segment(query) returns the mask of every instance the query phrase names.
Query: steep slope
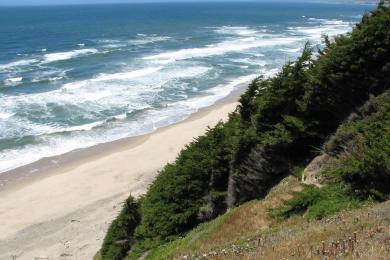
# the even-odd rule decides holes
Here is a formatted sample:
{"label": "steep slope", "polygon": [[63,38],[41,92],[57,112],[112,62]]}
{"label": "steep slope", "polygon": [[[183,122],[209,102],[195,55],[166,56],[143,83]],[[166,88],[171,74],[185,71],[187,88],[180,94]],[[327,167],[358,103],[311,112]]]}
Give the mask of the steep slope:
{"label": "steep slope", "polygon": [[[325,256],[329,259],[387,259],[390,252],[390,201],[378,204],[369,204],[360,209],[349,211],[344,211],[322,220],[309,220],[299,217],[292,218],[282,222],[274,222],[264,229],[254,226],[250,229],[245,228],[247,236],[229,236],[231,229],[239,232],[239,225],[247,225],[246,216],[255,219],[263,219],[261,207],[266,200],[264,201],[253,201],[236,208],[233,213],[228,213],[211,222],[200,226],[191,232],[184,238],[151,251],[148,259],[325,259]],[[221,234],[229,235],[225,238],[213,240]],[[240,219],[236,216],[245,216]]]}
{"label": "steep slope", "polygon": [[[110,248],[116,248],[109,258],[103,253],[102,259],[121,259],[130,247],[130,258],[153,256],[147,252],[180,237],[201,223],[215,218],[226,211],[250,200],[264,198],[272,188],[287,176],[299,173],[319,154],[324,143],[335,143],[326,151],[332,158],[333,167],[320,167],[320,175],[331,181],[324,188],[306,187],[278,210],[274,210],[274,215],[286,218],[305,212],[309,218],[322,218],[346,208],[355,208],[363,205],[366,200],[383,200],[388,198],[389,190],[380,183],[389,179],[388,160],[381,160],[384,164],[372,161],[389,158],[387,149],[380,151],[380,147],[387,144],[388,139],[377,139],[372,136],[384,136],[388,131],[387,110],[388,94],[382,95],[390,86],[390,10],[388,1],[382,1],[376,10],[364,16],[361,23],[356,26],[351,34],[337,37],[333,42],[325,37],[326,46],[316,58],[308,44],[300,58],[285,65],[278,75],[270,79],[258,78],[250,84],[245,94],[241,96],[238,110],[230,115],[228,122],[219,124],[195,140],[180,153],[174,163],[166,166],[150,187],[146,195],[140,199],[132,214],[140,215],[139,223],[123,238],[121,230],[113,227],[108,235],[110,241],[104,244],[102,252],[113,252]],[[366,110],[362,107],[371,97],[379,96],[373,104],[381,109]],[[328,138],[337,131],[334,139]],[[345,143],[334,140],[344,140],[347,135]]]}
{"label": "steep slope", "polygon": [[[321,167],[317,169],[317,176],[324,181],[321,185],[322,189],[300,183],[297,177],[287,177],[271,190],[264,199],[252,201],[232,210],[224,215],[209,223],[200,226],[183,238],[149,252],[150,259],[184,258],[231,259],[265,259],[300,258],[351,256],[366,259],[383,259],[390,251],[390,203],[388,202],[373,207],[372,201],[359,200],[359,197],[369,197],[378,200],[387,200],[390,179],[390,93],[386,92],[377,98],[373,97],[339,127],[324,145]],[[351,209],[365,205],[364,210],[353,210]],[[336,211],[343,213],[333,216]],[[306,167],[303,173],[308,172]]]}

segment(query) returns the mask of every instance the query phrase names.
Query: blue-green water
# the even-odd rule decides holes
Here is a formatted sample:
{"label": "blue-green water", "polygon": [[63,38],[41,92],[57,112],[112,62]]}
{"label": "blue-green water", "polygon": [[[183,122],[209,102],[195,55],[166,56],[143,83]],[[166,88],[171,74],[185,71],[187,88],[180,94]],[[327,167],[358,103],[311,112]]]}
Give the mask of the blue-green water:
{"label": "blue-green water", "polygon": [[275,74],[283,63],[298,56],[307,40],[320,45],[322,34],[335,35],[348,32],[366,10],[370,10],[373,6],[288,3],[190,3],[184,4],[151,4],[0,8],[0,173],[46,157],[60,154],[76,149],[150,132],[157,128],[182,120],[202,107],[208,106],[227,95],[242,83],[246,83],[259,74],[267,76]]}

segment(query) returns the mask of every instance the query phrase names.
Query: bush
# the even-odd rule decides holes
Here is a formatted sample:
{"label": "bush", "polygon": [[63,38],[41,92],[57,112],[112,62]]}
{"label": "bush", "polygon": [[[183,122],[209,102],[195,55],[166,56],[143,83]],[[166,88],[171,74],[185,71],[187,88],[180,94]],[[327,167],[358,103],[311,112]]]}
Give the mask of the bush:
{"label": "bush", "polygon": [[304,214],[310,218],[321,218],[332,214],[344,209],[348,209],[356,207],[360,205],[367,200],[384,200],[389,199],[390,191],[390,143],[390,93],[385,93],[377,98],[371,98],[363,108],[350,120],[341,125],[330,140],[333,145],[328,145],[327,151],[331,156],[331,164],[322,170],[322,174],[326,176],[328,180],[332,180],[331,184],[322,189],[312,186],[306,187],[304,191],[295,195],[292,201],[286,203],[285,206],[277,210],[277,215],[285,218],[295,214]]}
{"label": "bush", "polygon": [[110,226],[104,239],[102,247],[100,251],[101,258],[104,260],[120,260],[124,258],[131,247],[135,243],[134,234],[135,227],[140,223],[139,205],[134,199],[131,195],[125,202],[123,208],[120,213],[118,217],[114,220]]}
{"label": "bush", "polygon": [[305,187],[304,191],[295,194],[294,198],[290,201],[286,202],[284,206],[278,209],[274,213],[275,215],[280,217],[287,218],[295,214],[305,214],[306,217],[310,219],[319,219],[333,214],[341,210],[346,210],[355,208],[361,205],[361,201],[352,197],[346,188],[341,184],[332,184],[322,188],[318,188],[314,186],[309,186]]}
{"label": "bush", "polygon": [[[337,151],[343,150],[341,154],[336,154],[337,158],[333,167],[324,170],[324,174],[330,177],[338,177],[349,186],[350,192],[362,199],[366,199],[370,197],[377,200],[383,200],[387,199],[390,193],[390,188],[388,184],[390,180],[390,93],[385,93],[376,99],[372,98],[369,102],[370,107],[369,114],[364,114],[362,118],[349,121],[339,127],[335,135],[336,140],[344,140],[344,142],[338,141],[333,149]],[[348,136],[348,138],[343,137]]]}
{"label": "bush", "polygon": [[[200,216],[213,216],[218,215],[214,212],[223,212],[227,205],[221,201],[220,196],[211,196],[227,190],[227,185],[229,170],[229,163],[231,155],[232,138],[235,134],[230,132],[234,123],[233,118],[229,124],[220,123],[214,129],[209,129],[206,135],[199,137],[184,149],[179,155],[174,164],[170,164],[165,167],[150,187],[146,195],[141,208],[142,212],[142,219],[141,224],[136,231],[137,236],[148,239],[164,242],[164,240],[172,239],[194,227],[202,221],[205,221]],[[211,214],[199,214],[201,210],[206,204],[213,205],[219,208],[210,208]]]}

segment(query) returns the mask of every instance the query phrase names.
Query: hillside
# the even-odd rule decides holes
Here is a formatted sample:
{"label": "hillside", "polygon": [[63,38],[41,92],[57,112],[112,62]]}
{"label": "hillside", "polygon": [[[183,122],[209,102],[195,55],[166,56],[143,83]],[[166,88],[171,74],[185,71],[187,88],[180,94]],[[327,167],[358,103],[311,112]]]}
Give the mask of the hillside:
{"label": "hillside", "polygon": [[290,176],[285,179],[270,192],[266,198],[249,202],[208,223],[202,224],[183,238],[151,251],[148,256],[151,259],[312,259],[316,257],[344,258],[349,257],[364,259],[385,259],[390,251],[390,230],[389,226],[390,214],[390,205],[389,201],[377,204],[369,203],[361,209],[341,212],[321,220],[308,220],[299,216],[282,221],[277,221],[268,214],[267,209],[277,207],[283,199],[288,199],[293,193],[302,188],[296,178]]}
{"label": "hillside", "polygon": [[[254,80],[239,100],[240,104],[235,112],[230,115],[228,121],[208,130],[206,134],[197,138],[180,153],[175,162],[166,166],[152,184],[145,196],[137,200],[129,198],[119,216],[112,224],[104,241],[100,254],[102,259],[143,258],[153,259],[178,257],[183,254],[201,254],[218,250],[218,254],[206,255],[207,258],[230,258],[243,248],[228,245],[243,238],[248,242],[247,250],[240,258],[256,258],[258,245],[263,246],[262,235],[267,242],[270,236],[275,244],[266,245],[260,256],[264,258],[297,257],[295,248],[300,248],[298,254],[307,254],[307,243],[311,243],[315,250],[324,241],[323,255],[330,244],[343,237],[339,228],[328,226],[328,218],[343,222],[353,218],[354,214],[361,214],[364,224],[361,228],[359,237],[382,221],[387,221],[386,212],[380,220],[363,217],[366,211],[374,213],[378,206],[372,206],[353,213],[348,212],[368,205],[385,201],[390,198],[390,107],[390,11],[389,2],[382,1],[372,13],[366,14],[350,34],[339,36],[334,39],[324,38],[325,48],[317,52],[307,43],[300,58],[285,65],[277,76],[267,79],[260,77]],[[344,237],[357,232],[356,223],[345,223]],[[378,242],[377,256],[384,256],[388,247]],[[353,244],[358,247],[362,246],[361,253],[365,252],[363,244]],[[291,235],[290,244],[284,238]],[[218,248],[226,251],[222,257]],[[389,207],[385,202],[384,209]]]}

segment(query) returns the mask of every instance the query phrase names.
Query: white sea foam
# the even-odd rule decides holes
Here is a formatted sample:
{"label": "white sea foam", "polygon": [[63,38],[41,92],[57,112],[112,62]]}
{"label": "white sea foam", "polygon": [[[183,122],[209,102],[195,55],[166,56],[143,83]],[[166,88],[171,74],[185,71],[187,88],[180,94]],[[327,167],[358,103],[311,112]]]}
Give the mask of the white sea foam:
{"label": "white sea foam", "polygon": [[[29,111],[28,114],[38,113],[39,121],[51,118],[56,115],[58,109],[65,111],[71,116],[81,116],[86,119],[91,120],[102,121],[99,115],[103,115],[109,111],[132,111],[150,107],[147,102],[153,102],[155,95],[161,91],[168,88],[177,86],[176,79],[199,77],[208,71],[209,67],[193,66],[189,66],[173,68],[167,71],[158,71],[151,77],[143,77],[135,78],[129,81],[119,81],[115,80],[109,81],[93,82],[93,84],[87,84],[83,88],[65,91],[61,90],[55,90],[47,92],[27,94],[23,95],[9,96],[0,95],[0,104],[2,104],[2,111]],[[0,133],[6,138],[11,138],[27,134],[36,136],[48,134],[84,130],[91,126],[96,127],[95,125],[78,126],[71,128],[67,128],[62,126],[37,124],[28,120],[20,121],[18,117],[10,123],[13,125],[0,125]],[[121,119],[123,112],[112,118]]]}
{"label": "white sea foam", "polygon": [[146,76],[146,75],[154,73],[162,69],[162,67],[150,67],[152,68],[148,68],[132,71],[128,72],[124,72],[111,74],[100,74],[96,79],[92,79],[95,81],[99,81],[116,80],[124,80],[131,79],[133,78]]}
{"label": "white sea foam", "polygon": [[310,39],[319,42],[324,34],[330,37],[334,37],[340,34],[343,34],[351,31],[352,27],[351,23],[339,20],[329,20],[323,19],[311,18],[312,21],[319,22],[319,25],[311,26],[289,27],[289,31],[292,32],[297,33],[301,35],[305,35]]}
{"label": "white sea foam", "polygon": [[38,62],[38,60],[34,59],[24,59],[26,60],[21,60],[12,62],[7,64],[0,64],[0,72],[3,71],[8,71],[19,67],[31,65],[32,64]]}
{"label": "white sea foam", "polygon": [[260,59],[258,58],[260,57],[251,57],[249,58],[243,58],[235,59],[231,59],[231,61],[239,63],[250,64],[248,65],[264,66],[268,64],[268,62],[264,60]]}
{"label": "white sea foam", "polygon": [[251,75],[243,76],[233,80],[230,82],[225,84],[221,84],[217,86],[206,91],[205,96],[197,97],[192,98],[174,103],[168,106],[178,110],[182,110],[187,111],[187,116],[191,113],[195,112],[201,108],[206,107],[212,105],[219,100],[227,96],[238,87],[244,84],[248,83],[252,80],[256,78],[257,74],[253,74]]}
{"label": "white sea foam", "polygon": [[46,63],[58,61],[67,60],[77,57],[85,55],[95,54],[99,52],[98,51],[97,49],[79,49],[81,50],[76,50],[65,52],[52,53],[44,55],[44,62]]}
{"label": "white sea foam", "polygon": [[117,43],[118,44],[113,43],[111,44],[107,44],[103,46],[105,48],[112,49],[125,47],[126,45],[127,44],[123,44]]}
{"label": "white sea foam", "polygon": [[[139,105],[137,100],[143,100],[148,93],[154,93],[160,91],[163,85],[175,79],[185,78],[198,77],[207,72],[211,68],[199,66],[191,66],[189,65],[185,67],[159,71],[162,68],[151,68],[129,72],[128,74],[119,73],[115,77],[111,75],[102,75],[94,79],[66,84],[62,89],[46,92],[12,96],[0,96],[0,101],[3,110],[22,109],[40,109],[47,111],[47,103],[56,104],[66,107],[70,106],[75,107],[80,106],[88,116],[89,113],[98,113],[100,110],[105,111],[118,107],[127,107],[134,104],[134,110],[143,105]],[[132,79],[129,81],[118,81],[117,78],[124,79]],[[148,77],[151,73],[155,73],[152,77]]]}
{"label": "white sea foam", "polygon": [[41,77],[34,78],[30,81],[34,83],[45,82],[55,82],[60,81],[66,78],[64,77],[66,76],[60,76],[50,77],[46,78],[41,76]]}
{"label": "white sea foam", "polygon": [[13,116],[14,114],[15,113],[10,113],[0,112],[0,119],[7,119]]}
{"label": "white sea foam", "polygon": [[309,21],[314,24],[315,23],[319,23],[325,25],[349,25],[349,22],[344,21],[342,20],[334,19],[330,19],[312,18],[308,18],[308,22]]}
{"label": "white sea foam", "polygon": [[141,45],[153,43],[157,42],[166,41],[171,39],[171,37],[165,36],[153,35],[137,34],[137,35],[136,39],[132,39],[128,41],[129,44],[136,45]]}
{"label": "white sea foam", "polygon": [[[159,127],[165,126],[183,119],[187,115],[180,111],[163,109],[164,110],[158,110],[136,121],[126,121],[112,128],[100,128],[99,125],[106,123],[100,121],[84,125],[65,128],[65,129],[54,127],[25,124],[30,127],[25,130],[32,134],[43,133],[41,134],[59,133],[62,131],[77,131],[77,134],[72,134],[71,136],[53,135],[44,138],[42,143],[32,145],[28,145],[17,149],[6,151],[0,151],[0,172],[6,171],[38,160],[44,157],[59,155],[75,149],[88,147],[97,144],[120,139],[126,137],[138,135],[150,132]],[[85,94],[79,92],[80,95],[74,96],[66,94],[52,93],[34,94],[28,99],[20,97],[16,99],[21,99],[18,103],[22,102],[26,104],[43,105],[48,101],[47,97],[59,104],[67,100],[73,104],[78,104],[80,101],[76,99]],[[146,80],[145,84],[155,83],[162,84],[161,81],[167,81],[172,78],[198,75],[207,71],[208,68],[196,67],[190,68],[181,68],[170,73],[162,73],[148,83]],[[133,105],[135,109],[149,108],[149,105],[138,105],[128,93],[118,93],[124,104]],[[13,108],[16,100],[9,99],[5,99],[6,106],[11,105]],[[115,99],[111,99],[110,103],[117,105],[121,103],[121,100]],[[125,119],[128,114],[121,114],[113,118],[121,119]],[[98,112],[97,107],[93,106],[92,108],[95,113]],[[151,86],[147,86],[143,91],[149,91]],[[105,102],[99,102],[103,110]]]}
{"label": "white sea foam", "polygon": [[247,27],[241,26],[223,26],[214,30],[214,32],[221,34],[235,35],[242,36],[254,35],[260,32],[256,31],[258,30],[254,30]]}
{"label": "white sea foam", "polygon": [[19,149],[0,151],[0,173],[6,171],[11,170],[24,165],[35,162],[43,158],[48,157],[59,155],[73,150],[79,148],[85,148],[96,144],[96,138],[93,142],[92,138],[69,139],[61,138],[56,138],[50,141],[52,142],[37,144],[39,145],[28,145]]}
{"label": "white sea foam", "polygon": [[57,77],[52,77],[48,79],[48,81],[53,82],[54,82],[64,79],[64,77],[63,76],[59,76]]}
{"label": "white sea foam", "polygon": [[96,40],[96,42],[101,43],[119,43],[122,41],[115,39],[98,39],[100,40]]}
{"label": "white sea foam", "polygon": [[[34,145],[28,145],[14,150],[6,151],[0,151],[0,172],[12,169],[38,160],[44,157],[59,155],[75,149],[83,148],[98,144],[123,138],[147,133],[153,131],[158,128],[177,122],[187,117],[198,109],[212,104],[222,97],[226,96],[239,85],[248,82],[253,79],[255,75],[241,77],[226,84],[222,84],[211,90],[206,92],[207,96],[203,97],[190,98],[188,101],[177,102],[172,106],[168,106],[162,109],[148,111],[143,117],[133,121],[122,121],[115,127],[99,127],[108,121],[99,121],[83,125],[61,128],[44,126],[38,130],[39,126],[32,126],[34,131],[27,130],[33,133],[40,132],[44,134],[59,133],[62,131],[78,132],[69,136],[55,135],[51,135],[44,138],[44,142]],[[199,73],[204,73],[209,69],[202,67],[191,67],[187,68],[180,68],[167,75],[167,73],[159,73],[158,77],[154,78],[151,82],[160,81],[166,81],[170,78],[201,75]],[[37,104],[47,101],[43,94],[37,95],[35,94],[34,98],[29,100],[25,100],[25,102]],[[49,96],[58,103],[63,102],[64,96],[53,93]],[[147,105],[140,105],[130,101],[135,107],[134,109],[151,108]],[[120,119],[125,119],[128,114],[119,114],[113,118]],[[129,99],[128,93],[121,95],[123,99]],[[98,112],[95,106],[93,112]],[[114,100],[110,100],[117,104],[119,103]]]}
{"label": "white sea foam", "polygon": [[340,28],[334,27],[297,27],[293,29],[293,30],[300,33],[306,34],[311,38],[321,38],[322,35],[327,35],[332,37],[334,36],[348,32],[350,29],[347,27],[338,27]]}
{"label": "white sea foam", "polygon": [[214,94],[214,96],[219,96],[219,98],[222,97],[229,95],[236,87],[241,86],[245,84],[249,83],[259,75],[256,74],[250,74],[252,75],[248,75],[239,77],[238,78],[233,80],[227,84],[222,84],[214,88],[212,88],[207,92]]}
{"label": "white sea foam", "polygon": [[237,40],[227,41],[216,44],[210,45],[203,47],[198,48],[184,49],[177,51],[161,53],[160,54],[144,57],[145,60],[149,60],[163,62],[171,62],[177,60],[181,60],[199,57],[205,57],[209,56],[222,55],[229,52],[235,52],[253,48],[262,47],[266,47],[282,45],[290,44],[298,41],[301,39],[294,37],[284,37],[264,38],[258,39],[260,38],[250,37]]}
{"label": "white sea foam", "polygon": [[291,53],[297,53],[301,51],[303,49],[300,47],[298,48],[288,48],[280,49],[281,51]]}
{"label": "white sea foam", "polygon": [[16,77],[14,78],[9,78],[4,80],[4,84],[7,86],[14,86],[18,85],[22,83],[23,77]]}
{"label": "white sea foam", "polygon": [[329,20],[325,19],[311,17],[307,19],[309,20],[307,21],[318,22],[325,22]]}
{"label": "white sea foam", "polygon": [[156,72],[162,69],[162,67],[153,67],[149,68],[146,68],[138,70],[128,72],[124,72],[109,74],[101,74],[94,78],[86,80],[75,82],[65,84],[62,88],[64,90],[71,90],[80,88],[89,84],[98,82],[116,80],[127,80],[139,77],[142,77]]}
{"label": "white sea foam", "polygon": [[176,61],[176,59],[174,58],[169,58],[171,59],[154,60],[151,61],[152,63],[157,64],[164,65],[172,63]]}
{"label": "white sea foam", "polygon": [[105,123],[105,121],[97,121],[99,122],[95,122],[87,124],[80,125],[66,128],[62,130],[58,130],[60,131],[67,132],[82,131],[86,131],[91,130],[96,127]]}
{"label": "white sea foam", "polygon": [[121,114],[113,117],[113,118],[118,120],[122,120],[127,118],[127,113],[123,114]]}

